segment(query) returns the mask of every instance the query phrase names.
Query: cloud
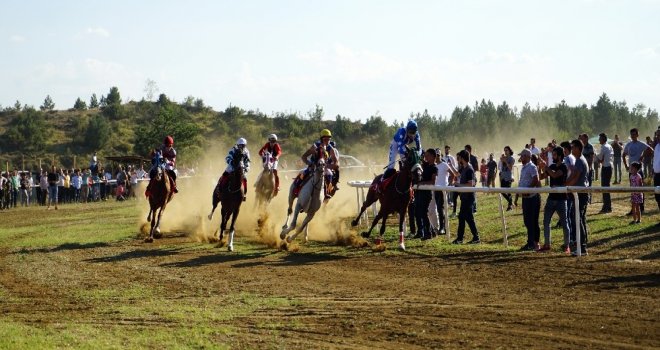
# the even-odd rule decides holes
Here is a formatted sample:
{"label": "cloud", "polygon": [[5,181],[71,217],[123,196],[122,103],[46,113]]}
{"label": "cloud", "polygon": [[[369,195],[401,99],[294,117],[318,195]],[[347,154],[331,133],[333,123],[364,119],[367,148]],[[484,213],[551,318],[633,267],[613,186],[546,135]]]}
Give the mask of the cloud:
{"label": "cloud", "polygon": [[89,35],[94,35],[107,38],[108,37],[110,37],[110,35],[109,31],[104,28],[100,27],[93,28],[89,27],[86,29],[86,33]]}
{"label": "cloud", "polygon": [[645,58],[655,58],[660,57],[660,45],[655,47],[650,47],[644,48],[635,52],[635,55],[638,56]]}
{"label": "cloud", "polygon": [[18,35],[13,35],[8,39],[12,42],[17,43],[21,43],[26,41],[26,39],[24,36]]}

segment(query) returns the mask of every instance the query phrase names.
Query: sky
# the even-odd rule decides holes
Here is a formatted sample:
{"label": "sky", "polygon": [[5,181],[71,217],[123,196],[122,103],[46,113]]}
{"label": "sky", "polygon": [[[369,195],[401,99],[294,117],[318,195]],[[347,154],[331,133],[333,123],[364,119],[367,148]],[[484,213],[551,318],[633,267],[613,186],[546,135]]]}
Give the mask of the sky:
{"label": "sky", "polygon": [[148,79],[155,82],[159,92],[180,103],[190,95],[219,111],[230,105],[271,114],[277,112],[298,112],[304,115],[319,105],[324,109],[326,120],[337,115],[363,121],[376,114],[388,121],[405,120],[410,114],[427,110],[434,116],[449,117],[456,106],[471,105],[484,99],[521,108],[525,103],[550,107],[563,100],[570,105],[595,104],[603,91],[613,100],[660,108],[660,0],[452,1],[325,0],[277,1],[123,1],[67,1],[5,0],[0,3],[0,107],[13,106],[16,101],[38,107],[49,94],[58,109],[70,109],[78,97],[89,103],[91,94],[104,95],[117,85],[124,101],[144,99]]}

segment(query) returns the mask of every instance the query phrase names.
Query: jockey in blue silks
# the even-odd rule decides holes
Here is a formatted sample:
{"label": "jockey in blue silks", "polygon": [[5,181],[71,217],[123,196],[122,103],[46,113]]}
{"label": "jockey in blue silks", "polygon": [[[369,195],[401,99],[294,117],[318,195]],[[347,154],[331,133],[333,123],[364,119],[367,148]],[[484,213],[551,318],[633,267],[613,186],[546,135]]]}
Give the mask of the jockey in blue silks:
{"label": "jockey in blue silks", "polygon": [[406,156],[406,146],[414,141],[415,143],[415,147],[421,152],[422,149],[420,137],[417,124],[414,120],[409,120],[405,128],[398,129],[394,136],[390,146],[388,169],[394,169],[397,155],[398,154],[400,159]]}

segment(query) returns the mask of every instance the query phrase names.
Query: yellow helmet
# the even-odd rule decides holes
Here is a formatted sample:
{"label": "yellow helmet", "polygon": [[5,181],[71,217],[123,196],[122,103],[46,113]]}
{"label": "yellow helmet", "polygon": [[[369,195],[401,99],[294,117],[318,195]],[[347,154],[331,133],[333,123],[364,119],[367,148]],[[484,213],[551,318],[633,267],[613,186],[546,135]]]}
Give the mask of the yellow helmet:
{"label": "yellow helmet", "polygon": [[328,129],[323,129],[320,134],[321,139],[323,137],[332,137],[331,131]]}

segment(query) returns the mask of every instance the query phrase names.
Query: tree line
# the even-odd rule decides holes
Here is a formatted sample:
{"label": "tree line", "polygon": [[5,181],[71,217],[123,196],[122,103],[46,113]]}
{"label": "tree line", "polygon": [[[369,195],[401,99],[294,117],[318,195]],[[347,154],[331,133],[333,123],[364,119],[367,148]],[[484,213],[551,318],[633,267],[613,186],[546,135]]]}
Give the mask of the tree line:
{"label": "tree line", "polygon": [[[602,132],[626,135],[629,128],[636,127],[644,134],[651,134],[659,124],[658,112],[640,103],[630,108],[626,102],[613,101],[604,92],[594,104],[571,106],[562,101],[551,107],[523,105],[521,109],[511,106],[505,101],[499,104],[484,99],[471,106],[456,107],[449,116],[433,115],[424,109],[388,124],[378,113],[361,120],[353,120],[341,115],[327,119],[322,106],[317,105],[308,112],[278,112],[268,115],[258,110],[247,110],[231,105],[220,111],[213,110],[201,99],[190,96],[181,102],[172,101],[164,94],[159,94],[157,101],[144,100],[123,102],[118,87],[112,87],[106,95],[92,94],[88,103],[78,98],[70,109],[57,110],[51,97],[47,96],[39,109],[17,102],[12,106],[0,109],[0,160],[19,165],[19,160],[29,159],[33,167],[37,159],[52,159],[64,166],[73,166],[73,155],[83,157],[95,152],[105,155],[138,155],[147,156],[152,148],[157,147],[165,135],[173,135],[181,161],[193,165],[211,145],[220,142],[227,148],[239,137],[247,138],[252,149],[262,145],[269,133],[277,133],[287,156],[295,159],[309,147],[321,129],[329,128],[342,153],[360,156],[364,154],[380,155],[376,162],[385,160],[393,133],[409,119],[417,120],[424,147],[440,147],[445,144],[455,145],[456,150],[468,143],[484,151],[501,150],[501,146],[511,142],[536,137],[540,145],[547,139],[568,140],[583,132],[593,135]],[[510,145],[515,149],[521,149],[522,145]]]}

